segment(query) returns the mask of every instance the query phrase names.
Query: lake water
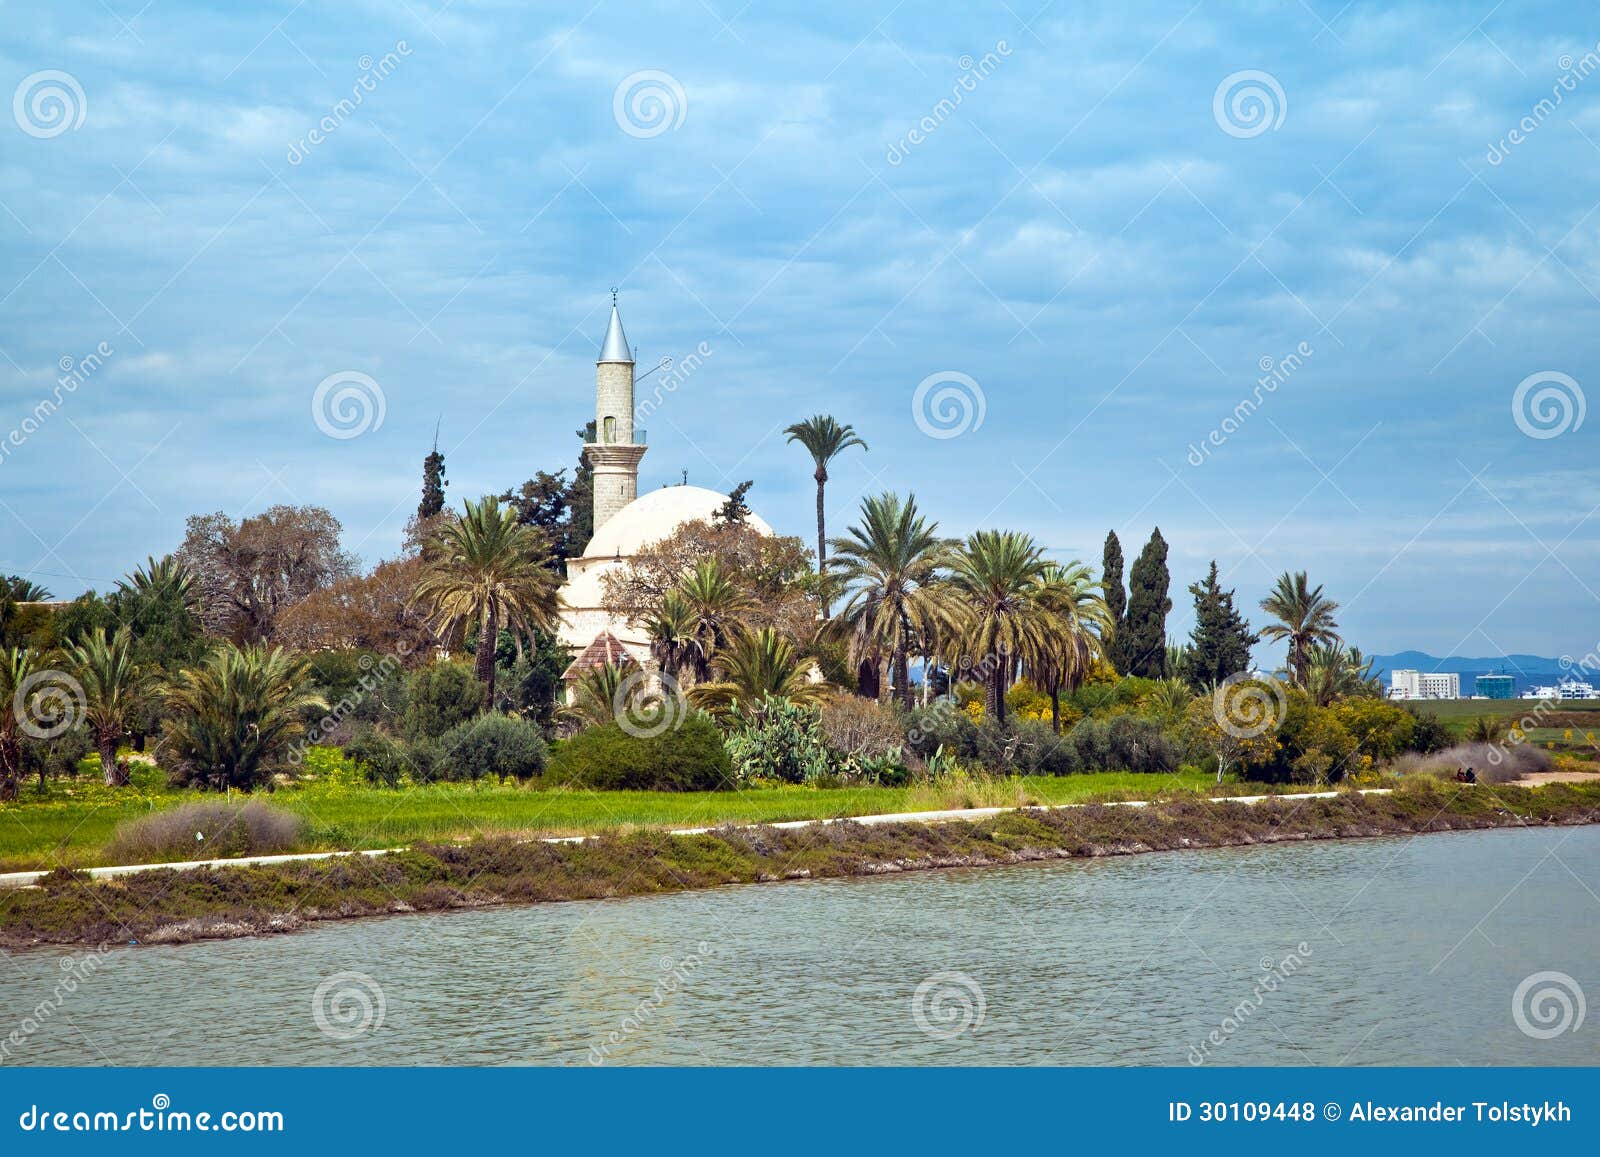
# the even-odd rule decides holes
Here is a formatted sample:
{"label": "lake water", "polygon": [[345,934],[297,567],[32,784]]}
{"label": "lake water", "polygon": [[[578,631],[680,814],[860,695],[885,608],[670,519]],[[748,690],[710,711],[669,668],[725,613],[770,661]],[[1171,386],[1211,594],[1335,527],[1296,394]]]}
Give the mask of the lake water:
{"label": "lake water", "polygon": [[42,1001],[58,1003],[7,1059],[20,1064],[1005,1064],[1525,1065],[1600,1064],[1600,1008],[1574,1030],[1579,992],[1600,1001],[1600,826],[1281,845],[856,880],[760,885],[670,896],[325,924],[291,936],[112,951],[92,961],[66,957],[78,989],[60,992],[64,953],[27,951],[0,961],[0,1038]]}

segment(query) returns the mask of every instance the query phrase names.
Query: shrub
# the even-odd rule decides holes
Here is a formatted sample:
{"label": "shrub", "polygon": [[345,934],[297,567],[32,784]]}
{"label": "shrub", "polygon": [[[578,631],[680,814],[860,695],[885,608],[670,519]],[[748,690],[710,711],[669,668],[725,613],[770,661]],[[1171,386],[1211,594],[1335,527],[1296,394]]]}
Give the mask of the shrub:
{"label": "shrub", "polygon": [[368,726],[359,730],[342,746],[343,753],[357,764],[365,778],[373,784],[396,788],[408,774],[421,783],[432,779],[431,751],[426,744],[409,747],[381,730]]}
{"label": "shrub", "polygon": [[1411,745],[1413,750],[1425,754],[1444,750],[1453,745],[1453,737],[1446,726],[1433,714],[1418,713],[1412,729]]}
{"label": "shrub", "polygon": [[254,800],[240,804],[221,801],[206,801],[186,804],[123,823],[115,831],[107,852],[120,863],[216,858],[230,856],[277,854],[291,850],[301,838],[305,824],[301,817]]}
{"label": "shrub", "polygon": [[532,722],[502,714],[489,714],[456,726],[439,739],[437,760],[440,778],[477,780],[487,775],[495,775],[503,783],[508,776],[521,780],[540,774],[546,766],[548,751],[539,728]]}
{"label": "shrub", "polygon": [[946,700],[940,700],[927,706],[912,711],[907,720],[906,742],[910,750],[920,757],[926,759],[942,746],[946,755],[960,760],[973,760],[978,756],[978,726],[968,713]]}
{"label": "shrub", "polygon": [[790,783],[813,783],[838,773],[840,763],[826,741],[819,712],[814,708],[794,704],[786,699],[767,697],[757,705],[745,708],[736,718],[727,741],[728,752],[740,781],[773,780]]}
{"label": "shrub", "polygon": [[406,705],[401,722],[401,732],[404,738],[414,743],[421,740],[438,738],[458,725],[478,716],[483,710],[486,694],[483,684],[478,681],[471,667],[460,662],[441,662],[417,669],[406,680]]}
{"label": "shrub", "polygon": [[733,785],[732,765],[719,728],[705,714],[691,713],[679,725],[647,738],[630,735],[615,723],[593,727],[559,744],[552,754],[545,779],[555,783],[606,790],[646,790],[681,791],[726,789]]}
{"label": "shrub", "polygon": [[1510,745],[1500,744],[1466,743],[1428,754],[1405,754],[1393,761],[1388,769],[1398,774],[1430,776],[1452,779],[1458,769],[1472,768],[1480,781],[1488,783],[1505,783],[1513,781],[1525,774],[1546,770],[1551,766],[1552,758],[1547,750],[1528,743]]}
{"label": "shrub", "polygon": [[870,699],[853,695],[842,695],[835,698],[823,706],[821,714],[822,731],[828,746],[838,754],[880,758],[905,745],[905,717],[900,711]]}
{"label": "shrub", "polygon": [[1122,770],[1145,773],[1170,773],[1178,767],[1184,753],[1178,740],[1154,721],[1130,715],[1113,715],[1108,718],[1087,718],[1079,722],[1065,738],[1066,753],[1058,757],[1054,766],[1040,769],[1050,774],[1087,771]]}
{"label": "shrub", "polygon": [[1003,727],[986,718],[977,730],[977,759],[985,766],[995,771],[1025,774],[1064,774],[1078,769],[1073,765],[1071,749],[1064,737],[1056,734],[1049,723],[1031,718],[1012,717]]}

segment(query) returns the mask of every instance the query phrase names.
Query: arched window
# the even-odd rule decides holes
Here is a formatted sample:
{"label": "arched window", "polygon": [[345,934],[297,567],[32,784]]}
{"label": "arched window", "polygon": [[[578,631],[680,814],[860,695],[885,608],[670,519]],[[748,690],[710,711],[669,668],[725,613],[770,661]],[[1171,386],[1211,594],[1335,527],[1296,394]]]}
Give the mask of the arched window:
{"label": "arched window", "polygon": [[604,420],[604,430],[603,441],[608,444],[616,442],[616,418],[613,416],[607,416]]}

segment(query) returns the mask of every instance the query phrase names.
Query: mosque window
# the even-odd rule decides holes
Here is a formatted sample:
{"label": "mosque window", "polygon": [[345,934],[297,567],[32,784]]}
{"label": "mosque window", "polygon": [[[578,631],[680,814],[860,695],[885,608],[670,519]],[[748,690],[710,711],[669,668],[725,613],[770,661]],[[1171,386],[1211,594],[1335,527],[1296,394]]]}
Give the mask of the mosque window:
{"label": "mosque window", "polygon": [[614,443],[616,439],[616,418],[613,416],[606,416],[604,420],[604,442],[608,443]]}

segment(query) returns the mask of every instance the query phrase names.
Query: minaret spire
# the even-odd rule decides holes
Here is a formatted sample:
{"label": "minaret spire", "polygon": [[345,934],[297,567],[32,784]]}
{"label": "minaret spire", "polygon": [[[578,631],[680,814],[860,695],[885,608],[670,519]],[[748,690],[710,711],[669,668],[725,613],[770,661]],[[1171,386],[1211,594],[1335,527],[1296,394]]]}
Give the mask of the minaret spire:
{"label": "minaret spire", "polygon": [[620,318],[617,302],[617,290],[613,287],[610,319],[597,361],[595,436],[585,449],[593,474],[594,525],[595,531],[637,496],[638,464],[645,451],[642,430],[636,440],[634,425],[634,362]]}

